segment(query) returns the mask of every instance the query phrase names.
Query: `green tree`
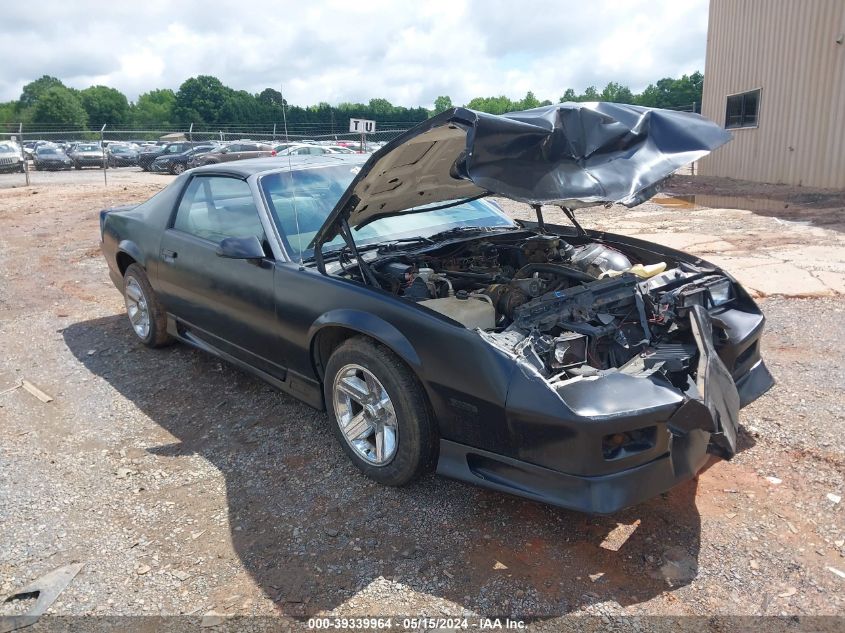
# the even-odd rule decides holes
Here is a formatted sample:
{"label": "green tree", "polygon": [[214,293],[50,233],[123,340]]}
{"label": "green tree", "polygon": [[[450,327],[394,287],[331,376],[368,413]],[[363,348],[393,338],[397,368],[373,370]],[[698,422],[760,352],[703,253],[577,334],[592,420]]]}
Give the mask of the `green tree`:
{"label": "green tree", "polygon": [[369,101],[368,107],[371,114],[378,119],[384,120],[390,117],[394,112],[394,107],[388,100],[381,98],[374,98]]}
{"label": "green tree", "polygon": [[39,95],[32,112],[32,119],[37,124],[59,124],[74,128],[84,128],[87,123],[87,114],[78,97],[71,91],[64,87],[54,86]]}
{"label": "green tree", "polygon": [[600,96],[595,87],[596,86],[589,86],[582,95],[577,99],[580,101],[588,101],[588,102],[600,100]]}
{"label": "green tree", "polygon": [[640,94],[635,96],[636,104],[649,107],[658,107],[658,103],[660,100],[660,92],[654,84],[649,84]]}
{"label": "green tree", "polygon": [[634,104],[634,95],[628,87],[615,82],[609,82],[600,94],[598,99],[601,101]]}
{"label": "green tree", "polygon": [[128,122],[130,111],[128,101],[123,93],[115,89],[101,85],[95,85],[80,91],[79,95],[81,103],[88,116],[89,125],[98,129],[104,124],[124,124]]}
{"label": "green tree", "polygon": [[271,88],[265,88],[258,96],[258,100],[265,105],[281,107],[283,103],[283,98],[281,92]]}
{"label": "green tree", "polygon": [[174,107],[174,117],[183,124],[196,123],[215,124],[228,122],[221,115],[227,99],[232,90],[223,85],[217,77],[201,75],[196,77],[190,78],[183,82],[177,92]]}
{"label": "green tree", "polygon": [[17,102],[13,101],[0,103],[0,125],[18,122]]}
{"label": "green tree", "polygon": [[173,114],[176,97],[174,92],[169,89],[158,89],[140,95],[137,101],[131,108],[132,123],[137,126],[148,127],[159,125],[170,125],[174,123]]}
{"label": "green tree", "polygon": [[253,95],[246,91],[234,91],[226,88],[225,98],[218,115],[218,122],[233,123],[252,123],[266,121],[267,119],[262,116],[266,109],[262,103]]}
{"label": "green tree", "polygon": [[447,110],[451,109],[453,106],[451,98],[448,96],[438,96],[434,102],[434,109],[433,113],[438,114]]}
{"label": "green tree", "polygon": [[567,88],[564,93],[560,98],[559,102],[570,102],[577,101],[577,95],[573,88]]}
{"label": "green tree", "polygon": [[518,105],[517,109],[521,110],[525,110],[535,108],[540,106],[541,102],[536,97],[532,91],[528,91],[522,101],[521,101],[514,105]]}
{"label": "green tree", "polygon": [[44,75],[38,79],[29,83],[24,86],[18,104],[20,109],[33,107],[40,97],[50,89],[56,87],[65,88],[64,84],[57,78],[48,75]]}
{"label": "green tree", "polygon": [[638,104],[651,107],[674,108],[692,107],[693,103],[697,104],[695,108],[700,109],[704,79],[703,74],[697,71],[689,75],[684,75],[680,78],[676,79],[668,77],[660,79],[654,84],[649,84],[645,90],[635,98]]}
{"label": "green tree", "polygon": [[504,95],[497,97],[477,97],[471,100],[466,107],[476,110],[493,114],[502,114],[520,109],[520,102],[515,102]]}

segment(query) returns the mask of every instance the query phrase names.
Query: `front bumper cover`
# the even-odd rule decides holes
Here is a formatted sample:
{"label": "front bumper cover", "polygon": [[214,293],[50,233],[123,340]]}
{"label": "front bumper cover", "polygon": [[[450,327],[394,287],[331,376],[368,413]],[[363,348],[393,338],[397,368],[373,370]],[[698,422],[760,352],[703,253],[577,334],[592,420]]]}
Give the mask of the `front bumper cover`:
{"label": "front bumper cover", "polygon": [[[593,514],[610,514],[657,496],[692,478],[710,460],[711,433],[701,429],[692,429],[682,435],[667,433],[668,445],[662,454],[648,462],[623,470],[595,476],[574,475],[442,439],[437,470],[439,474],[485,487],[565,508]],[[746,376],[738,390],[741,400],[752,400],[767,390],[774,382],[762,360]]]}
{"label": "front bumper cover", "polygon": [[[505,455],[442,438],[437,473],[493,489],[584,512],[607,514],[652,498],[693,477],[706,464],[711,454],[729,458],[735,453],[739,408],[755,400],[775,383],[759,354],[758,342],[764,319],[758,314],[746,321],[744,330],[734,326],[732,346],[717,350],[708,336],[699,337],[699,380],[681,391],[662,381],[614,373],[592,382],[575,382],[556,394],[538,379],[521,373],[511,385],[508,398],[509,425],[515,444]],[[651,445],[621,457],[602,455],[603,438],[647,428],[653,432]],[[701,332],[711,332],[710,316],[703,309],[692,316]],[[736,350],[748,349],[750,353],[735,355]],[[721,357],[731,357],[726,364]]]}

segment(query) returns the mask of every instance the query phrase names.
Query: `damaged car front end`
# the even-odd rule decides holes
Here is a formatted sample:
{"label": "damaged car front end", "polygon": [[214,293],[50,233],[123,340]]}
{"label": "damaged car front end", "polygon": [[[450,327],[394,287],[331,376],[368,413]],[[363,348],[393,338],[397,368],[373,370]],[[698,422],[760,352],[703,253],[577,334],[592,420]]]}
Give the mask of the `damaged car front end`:
{"label": "damaged car front end", "polygon": [[[764,316],[742,287],[724,271],[698,258],[648,242],[583,229],[575,218],[574,208],[601,203],[634,206],[651,196],[673,170],[729,140],[727,134],[702,118],[599,103],[597,108],[555,106],[498,118],[460,111],[386,150],[367,164],[313,242],[316,259],[323,271],[373,285],[475,331],[481,345],[491,347],[513,363],[502,416],[480,416],[478,403],[435,384],[433,397],[448,413],[438,415],[441,431],[437,472],[451,477],[565,507],[606,514],[654,496],[695,475],[713,454],[729,459],[736,453],[739,409],[763,394],[774,382],[759,354]],[[537,211],[537,221],[511,231],[464,231],[415,243],[386,245],[373,254],[356,252],[355,232],[382,218],[460,204],[491,193],[526,202]],[[341,270],[322,261],[321,244],[342,236],[352,257]],[[574,227],[548,226],[542,218],[543,204],[560,206]]]}

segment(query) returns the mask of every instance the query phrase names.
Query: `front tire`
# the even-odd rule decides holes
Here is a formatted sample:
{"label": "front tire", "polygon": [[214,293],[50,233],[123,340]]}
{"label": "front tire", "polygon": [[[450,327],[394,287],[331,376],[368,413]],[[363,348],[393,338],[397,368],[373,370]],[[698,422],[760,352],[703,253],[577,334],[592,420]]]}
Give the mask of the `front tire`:
{"label": "front tire", "polygon": [[327,364],[324,385],[325,399],[334,434],[351,460],[365,475],[382,484],[396,486],[407,484],[433,468],[436,456],[436,432],[425,393],[416,377],[398,357],[383,346],[368,338],[356,337],[347,340],[334,351]]}
{"label": "front tire", "polygon": [[166,318],[164,310],[159,302],[143,268],[137,264],[130,264],[124,274],[124,297],[130,324],[134,333],[143,344],[153,348],[163,346],[173,341],[166,329]]}
{"label": "front tire", "polygon": [[182,163],[174,163],[170,168],[170,173],[173,175],[179,175],[183,173],[186,169],[186,165]]}

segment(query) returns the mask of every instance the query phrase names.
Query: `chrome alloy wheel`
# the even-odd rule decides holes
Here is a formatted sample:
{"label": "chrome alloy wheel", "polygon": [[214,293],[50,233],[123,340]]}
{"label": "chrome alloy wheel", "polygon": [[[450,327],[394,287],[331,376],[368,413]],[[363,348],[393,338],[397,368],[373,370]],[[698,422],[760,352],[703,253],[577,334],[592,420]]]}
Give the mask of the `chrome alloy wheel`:
{"label": "chrome alloy wheel", "polygon": [[372,466],[385,466],[392,460],[396,453],[398,442],[398,425],[395,409],[386,390],[378,379],[368,369],[356,364],[348,364],[341,368],[335,376],[333,387],[333,402],[336,419],[344,438],[357,455]]}
{"label": "chrome alloy wheel", "polygon": [[130,277],[127,282],[125,290],[125,303],[128,315],[132,326],[137,335],[144,341],[148,336],[150,331],[150,318],[147,300],[139,283],[134,277]]}

